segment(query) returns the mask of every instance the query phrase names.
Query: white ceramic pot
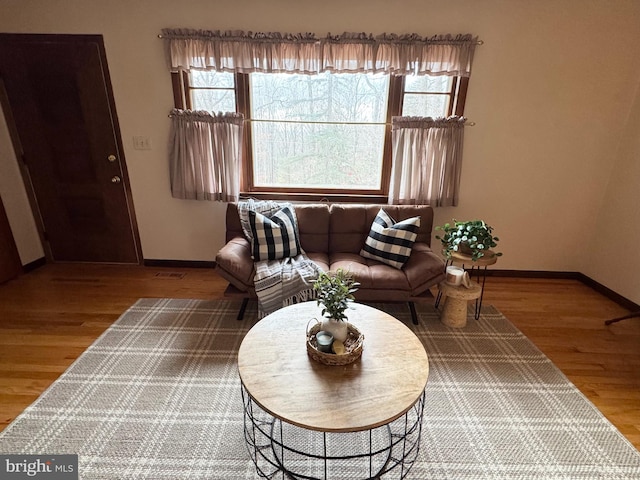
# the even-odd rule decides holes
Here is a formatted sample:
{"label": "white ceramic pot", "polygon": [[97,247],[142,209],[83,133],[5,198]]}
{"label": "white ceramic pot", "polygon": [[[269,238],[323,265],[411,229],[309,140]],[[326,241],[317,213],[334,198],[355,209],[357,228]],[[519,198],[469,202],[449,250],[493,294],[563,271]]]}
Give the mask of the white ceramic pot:
{"label": "white ceramic pot", "polygon": [[345,341],[348,335],[348,323],[345,321],[340,321],[330,318],[332,319],[324,319],[321,325],[321,329],[330,333],[335,338],[333,339],[341,342]]}

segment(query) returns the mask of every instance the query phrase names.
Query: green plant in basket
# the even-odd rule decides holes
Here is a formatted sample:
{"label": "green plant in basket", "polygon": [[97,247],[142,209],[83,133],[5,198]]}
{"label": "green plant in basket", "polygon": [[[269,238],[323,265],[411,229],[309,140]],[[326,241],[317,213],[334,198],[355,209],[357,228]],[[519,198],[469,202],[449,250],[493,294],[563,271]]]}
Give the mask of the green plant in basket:
{"label": "green plant in basket", "polygon": [[317,295],[317,304],[322,306],[322,316],[340,321],[346,321],[347,319],[345,312],[349,307],[349,303],[353,302],[354,298],[353,294],[357,291],[360,285],[353,277],[349,271],[340,268],[333,272],[322,272],[314,282],[313,287]]}
{"label": "green plant in basket", "polygon": [[487,256],[502,256],[502,253],[492,251],[488,253],[489,250],[496,247],[499,238],[493,235],[493,228],[481,220],[457,221],[454,219],[452,224],[446,223],[442,226],[437,226],[435,230],[440,230],[444,232],[443,236],[436,235],[436,239],[441,241],[443,248],[443,252],[446,257],[450,259],[453,252],[459,252],[471,256],[472,261],[476,261],[481,258]]}

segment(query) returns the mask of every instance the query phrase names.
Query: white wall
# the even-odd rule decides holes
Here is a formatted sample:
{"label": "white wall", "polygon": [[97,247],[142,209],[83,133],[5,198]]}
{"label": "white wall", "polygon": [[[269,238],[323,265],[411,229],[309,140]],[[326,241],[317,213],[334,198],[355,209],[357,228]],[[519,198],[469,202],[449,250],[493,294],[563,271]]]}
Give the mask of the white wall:
{"label": "white wall", "polygon": [[[483,218],[495,227],[504,255],[495,268],[526,270],[587,271],[588,259],[599,246],[587,249],[588,240],[606,221],[596,219],[607,211],[636,201],[631,189],[616,193],[615,203],[607,186],[615,165],[610,156],[632,140],[630,134],[623,137],[630,110],[630,100],[640,77],[640,1],[628,0],[535,0],[436,1],[424,0],[325,0],[318,2],[294,0],[197,0],[176,1],[0,0],[0,31],[10,32],[103,34],[104,38],[145,258],[211,260],[223,241],[224,204],[174,200],[169,193],[167,161],[168,112],[172,106],[172,92],[161,40],[156,37],[163,27],[177,27],[263,31],[331,33],[350,31],[432,34],[449,33],[473,33],[486,43],[477,49],[467,100],[466,115],[478,125],[467,129],[460,206],[436,210],[437,225],[452,219]],[[132,136],[150,136],[154,147],[149,151],[132,150]],[[595,280],[606,284],[611,280],[601,269],[591,270]],[[631,279],[639,277],[640,273],[628,273]]]}
{"label": "white wall", "polygon": [[613,163],[614,167],[603,202],[597,217],[594,231],[599,233],[591,236],[588,253],[584,260],[582,272],[623,296],[640,304],[640,238],[640,88],[636,93],[632,111],[619,149],[611,152],[603,161]]}

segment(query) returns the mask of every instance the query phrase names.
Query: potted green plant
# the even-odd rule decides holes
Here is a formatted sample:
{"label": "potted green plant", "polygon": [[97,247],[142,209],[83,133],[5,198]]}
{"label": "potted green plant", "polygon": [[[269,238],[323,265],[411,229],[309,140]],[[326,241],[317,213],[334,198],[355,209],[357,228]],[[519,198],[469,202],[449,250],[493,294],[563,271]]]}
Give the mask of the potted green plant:
{"label": "potted green plant", "polygon": [[446,257],[450,259],[453,252],[459,252],[471,256],[472,261],[476,261],[479,259],[488,255],[492,256],[500,256],[503,254],[492,250],[489,254],[490,249],[496,247],[499,238],[493,235],[493,228],[481,220],[457,221],[454,219],[453,224],[447,223],[442,226],[437,226],[435,230],[440,230],[444,232],[443,236],[437,235],[435,237],[441,241],[443,248],[443,252]]}
{"label": "potted green plant", "polygon": [[317,304],[322,306],[322,311],[321,313],[324,318],[321,329],[329,332],[334,336],[334,339],[344,342],[348,334],[348,330],[347,317],[345,312],[349,307],[349,303],[354,301],[354,294],[360,285],[354,278],[349,271],[340,268],[333,272],[322,272],[314,282],[313,288],[316,293]]}

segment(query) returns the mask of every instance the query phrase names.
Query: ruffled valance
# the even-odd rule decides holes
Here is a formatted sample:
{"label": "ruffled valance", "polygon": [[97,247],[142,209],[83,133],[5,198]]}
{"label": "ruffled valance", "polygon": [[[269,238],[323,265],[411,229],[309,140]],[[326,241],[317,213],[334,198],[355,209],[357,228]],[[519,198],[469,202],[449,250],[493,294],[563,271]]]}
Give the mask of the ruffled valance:
{"label": "ruffled valance", "polygon": [[318,38],[312,33],[293,34],[272,32],[260,33],[237,31],[218,31],[179,29],[163,29],[161,36],[165,41],[171,71],[198,69],[242,73],[262,72],[267,73],[296,73],[315,74],[324,72],[345,73],[393,73],[397,75],[428,75],[469,76],[474,52],[478,39],[469,34],[422,37],[416,34],[383,34],[376,36],[364,33],[346,33]]}

